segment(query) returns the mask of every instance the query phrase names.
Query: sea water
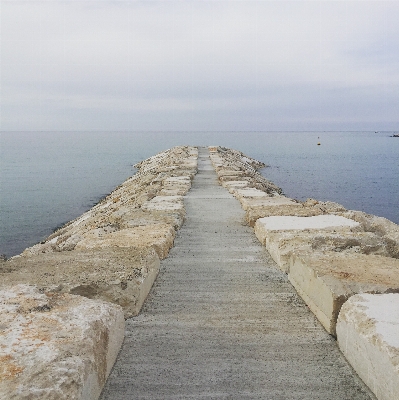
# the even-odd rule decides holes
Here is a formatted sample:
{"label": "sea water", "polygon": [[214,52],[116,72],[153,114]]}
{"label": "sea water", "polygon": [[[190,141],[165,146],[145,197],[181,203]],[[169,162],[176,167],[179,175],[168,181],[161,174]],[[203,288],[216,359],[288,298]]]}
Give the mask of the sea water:
{"label": "sea water", "polygon": [[399,138],[392,138],[392,132],[2,132],[0,143],[0,253],[11,256],[44,239],[56,228],[83,213],[135,172],[134,164],[159,152],[176,145],[191,145],[198,146],[219,145],[236,149],[266,163],[269,167],[260,171],[264,176],[282,188],[287,196],[302,200],[310,197],[323,201],[328,200],[340,203],[349,209],[355,209],[382,216],[399,224]]}

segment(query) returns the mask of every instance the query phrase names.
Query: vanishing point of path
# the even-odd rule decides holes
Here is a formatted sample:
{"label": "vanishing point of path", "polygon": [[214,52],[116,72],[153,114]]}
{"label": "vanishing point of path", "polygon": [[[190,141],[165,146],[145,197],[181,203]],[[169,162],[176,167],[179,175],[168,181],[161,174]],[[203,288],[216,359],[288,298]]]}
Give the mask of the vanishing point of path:
{"label": "vanishing point of path", "polygon": [[175,241],[175,246],[161,265],[161,271],[140,315],[127,321],[125,341],[102,395],[102,400],[137,399],[318,399],[350,400],[375,399],[353,371],[339,351],[334,339],[327,334],[293,289],[287,279],[257,240],[252,229],[243,225],[243,213],[238,201],[217,183],[216,175],[211,165],[207,149],[200,148],[198,171],[192,187],[185,199],[187,218]]}

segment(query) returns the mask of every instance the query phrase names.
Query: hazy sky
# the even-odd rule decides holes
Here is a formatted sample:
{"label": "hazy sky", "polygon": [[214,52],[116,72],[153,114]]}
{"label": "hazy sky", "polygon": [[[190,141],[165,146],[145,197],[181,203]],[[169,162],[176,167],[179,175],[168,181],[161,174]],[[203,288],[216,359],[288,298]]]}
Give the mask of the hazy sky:
{"label": "hazy sky", "polygon": [[1,130],[347,130],[399,130],[399,1],[247,1],[113,1],[107,0],[85,1],[33,1],[1,0]]}

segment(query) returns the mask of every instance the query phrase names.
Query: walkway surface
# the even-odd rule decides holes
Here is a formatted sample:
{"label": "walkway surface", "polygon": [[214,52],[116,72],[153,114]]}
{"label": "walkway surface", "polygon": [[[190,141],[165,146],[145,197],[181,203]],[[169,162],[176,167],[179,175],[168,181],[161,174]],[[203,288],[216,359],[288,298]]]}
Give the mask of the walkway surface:
{"label": "walkway surface", "polygon": [[258,241],[251,228],[243,225],[244,214],[237,200],[218,184],[207,150],[200,148],[199,171],[185,200],[187,218],[175,241],[175,245],[168,258],[162,261],[161,272],[140,315],[127,321],[125,342],[102,395],[102,400],[135,399],[340,399],[375,399],[352,370],[338,349],[335,340],[327,334]]}

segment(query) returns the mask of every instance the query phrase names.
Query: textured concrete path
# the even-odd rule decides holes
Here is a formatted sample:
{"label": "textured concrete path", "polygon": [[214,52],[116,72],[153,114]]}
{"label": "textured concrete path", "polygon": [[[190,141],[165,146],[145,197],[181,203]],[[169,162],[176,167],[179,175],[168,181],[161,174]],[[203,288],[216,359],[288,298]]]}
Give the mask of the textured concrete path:
{"label": "textured concrete path", "polygon": [[252,229],[242,224],[244,214],[238,202],[223,188],[218,186],[207,149],[200,149],[199,172],[186,199],[187,221],[179,233],[169,257],[162,262],[162,270],[140,315],[127,321],[126,339],[116,364],[104,390],[102,399],[312,399],[370,399],[374,398],[352,370],[339,351],[335,341],[327,334],[296,293],[284,274],[280,272],[256,238]]}

